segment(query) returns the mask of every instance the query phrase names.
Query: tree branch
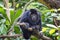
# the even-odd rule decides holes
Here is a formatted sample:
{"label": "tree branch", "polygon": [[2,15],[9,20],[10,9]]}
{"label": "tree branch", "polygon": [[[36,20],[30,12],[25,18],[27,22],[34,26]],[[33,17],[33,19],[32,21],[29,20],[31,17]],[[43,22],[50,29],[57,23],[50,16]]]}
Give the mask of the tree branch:
{"label": "tree branch", "polygon": [[6,13],[9,20],[11,21],[10,16],[9,4],[9,0],[3,0],[6,10]]}
{"label": "tree branch", "polygon": [[12,35],[0,35],[0,38],[13,38],[23,36],[22,34],[16,34]]}
{"label": "tree branch", "polygon": [[[20,34],[15,34],[13,35],[0,35],[0,38],[14,38],[19,37],[24,35]],[[44,40],[52,40],[52,39],[46,36],[40,36],[37,32],[36,34],[38,34],[36,35],[41,37],[38,37]]]}
{"label": "tree branch", "polygon": [[55,17],[53,17],[53,21],[56,27],[58,27],[57,22],[56,23],[57,18]]}

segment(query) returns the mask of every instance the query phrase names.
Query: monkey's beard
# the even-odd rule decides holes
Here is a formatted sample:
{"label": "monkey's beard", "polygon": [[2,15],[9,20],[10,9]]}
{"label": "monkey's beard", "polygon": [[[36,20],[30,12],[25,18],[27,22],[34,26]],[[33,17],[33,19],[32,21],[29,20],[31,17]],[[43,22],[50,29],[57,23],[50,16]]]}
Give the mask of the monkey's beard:
{"label": "monkey's beard", "polygon": [[31,18],[33,22],[36,22],[37,21],[37,17],[33,17]]}

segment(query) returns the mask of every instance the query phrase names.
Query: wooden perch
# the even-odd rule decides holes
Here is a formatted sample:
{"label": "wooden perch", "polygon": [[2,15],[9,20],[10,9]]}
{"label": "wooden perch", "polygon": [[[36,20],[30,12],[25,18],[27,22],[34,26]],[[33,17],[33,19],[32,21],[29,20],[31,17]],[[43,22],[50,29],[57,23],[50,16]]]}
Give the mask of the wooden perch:
{"label": "wooden perch", "polygon": [[[20,34],[15,34],[13,35],[0,35],[0,38],[14,38],[19,37],[24,35]],[[48,40],[46,39],[52,40],[48,37],[45,36],[41,37],[43,36],[39,37],[43,39],[44,40]],[[39,36],[38,34],[37,36]]]}
{"label": "wooden perch", "polygon": [[[37,32],[39,31],[35,29],[33,30],[32,28],[28,28],[29,31],[33,31],[33,34],[35,34],[34,37],[36,35],[37,38],[40,38],[44,40],[50,40],[52,39],[48,37],[43,34],[41,33],[43,32]],[[23,36],[22,34],[16,34],[12,35],[0,35],[0,38],[13,38]],[[19,23],[19,22],[16,24],[20,25],[24,25],[25,26],[25,23]],[[24,27],[24,28],[25,28],[26,27]]]}
{"label": "wooden perch", "polygon": [[0,35],[0,38],[13,38],[23,36],[22,34],[16,34],[12,35]]}
{"label": "wooden perch", "polygon": [[[20,34],[15,34],[13,35],[0,35],[0,38],[14,38],[19,37],[24,35]],[[44,40],[53,40],[48,37],[44,36],[42,36],[44,37],[41,36],[40,38]],[[36,35],[39,36],[41,35]]]}

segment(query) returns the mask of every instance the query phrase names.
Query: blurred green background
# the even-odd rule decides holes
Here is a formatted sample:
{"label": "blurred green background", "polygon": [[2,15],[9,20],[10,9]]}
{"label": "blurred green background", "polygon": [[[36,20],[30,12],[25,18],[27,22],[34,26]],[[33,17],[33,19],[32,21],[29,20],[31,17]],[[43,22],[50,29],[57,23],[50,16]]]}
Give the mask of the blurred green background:
{"label": "blurred green background", "polygon": [[[21,15],[23,12],[25,5],[31,0],[9,0],[8,4],[6,4],[10,6],[6,6],[6,5],[3,0],[0,0],[0,35],[9,35],[7,34],[9,29],[13,26],[14,26],[13,31],[10,33],[15,34],[22,34],[22,31],[20,30],[18,25],[16,24],[15,23],[15,22],[20,15],[21,17]],[[44,34],[45,35],[53,39],[54,40],[60,40],[60,26],[56,27],[56,25],[53,25],[56,23],[52,20],[54,20],[54,17],[58,19],[56,20],[60,20],[60,14],[54,9],[50,9],[46,6],[40,3],[36,0],[35,0],[29,4],[25,9],[26,10],[28,10],[32,8],[36,9],[40,12],[41,12],[42,26],[42,30]],[[23,37],[18,37],[16,38],[4,38],[4,40],[23,40]],[[31,40],[38,40],[36,37],[32,36],[31,35]],[[9,9],[9,12],[7,14],[7,10]],[[3,38],[0,38],[0,40],[3,40]],[[11,16],[6,16],[9,15]]]}

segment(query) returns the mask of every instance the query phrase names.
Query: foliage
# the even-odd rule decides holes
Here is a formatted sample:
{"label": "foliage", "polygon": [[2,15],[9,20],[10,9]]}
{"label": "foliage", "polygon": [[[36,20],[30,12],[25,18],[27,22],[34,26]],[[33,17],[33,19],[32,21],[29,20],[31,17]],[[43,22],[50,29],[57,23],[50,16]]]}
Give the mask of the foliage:
{"label": "foliage", "polygon": [[[15,19],[19,17],[21,14],[22,10],[20,10],[20,9],[15,12],[17,13],[14,13],[14,10],[10,10],[10,12],[11,16],[10,14],[11,19],[10,17],[11,21],[9,20],[6,14],[6,12],[4,8],[0,7],[0,17],[1,15],[0,20],[1,18],[0,23],[0,35],[6,35],[8,31],[12,25],[13,24],[14,24]],[[14,32],[16,33],[20,33],[20,32],[19,28],[16,24],[14,28],[16,29],[14,29],[15,31]],[[18,29],[18,32],[17,31]],[[14,34],[15,33],[13,33],[13,34]]]}
{"label": "foliage", "polygon": [[[56,37],[58,39],[56,40],[60,40],[60,36],[55,34],[59,33],[55,31],[59,30],[57,31],[59,31],[60,27],[55,27],[57,26],[53,25],[53,16],[56,16],[59,20],[60,18],[59,19],[60,15],[58,17],[55,10],[56,9],[53,10],[52,8],[51,10],[46,6],[42,4],[37,2],[38,1],[35,1],[31,3],[27,6],[26,10],[27,9],[28,10],[32,8],[36,9],[40,12],[41,12],[42,23],[43,27],[42,30],[44,34],[45,35],[52,38],[54,40],[55,40]],[[9,20],[6,14],[6,7],[5,9],[4,5],[0,5],[0,35],[7,35],[8,30],[9,30],[14,23],[17,18],[22,14],[22,9],[23,9],[25,5],[29,0],[22,0],[20,4],[20,0],[16,0],[17,4],[16,5],[16,9],[15,11],[12,7],[12,0],[10,0],[10,5],[9,3],[10,7],[9,9],[10,11],[10,17],[11,21]],[[16,34],[20,34],[21,32],[21,30],[19,30],[19,26],[18,25],[14,25],[14,31],[11,33]],[[13,38],[10,39],[12,40],[20,40],[21,39],[22,40],[24,38],[19,38],[19,37],[15,39]],[[36,37],[32,36],[31,39],[32,40],[38,40]],[[1,2],[0,4],[2,4]],[[54,10],[55,12],[53,12]],[[22,2],[23,1],[25,2]],[[12,11],[12,9],[13,9],[13,10]]]}

